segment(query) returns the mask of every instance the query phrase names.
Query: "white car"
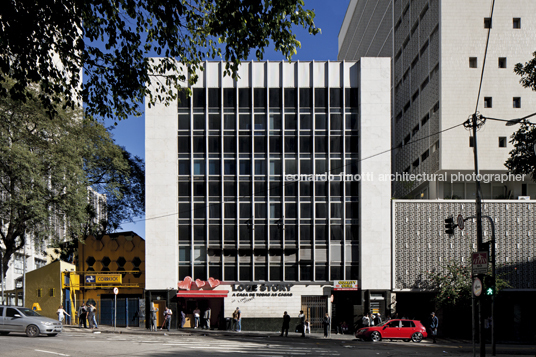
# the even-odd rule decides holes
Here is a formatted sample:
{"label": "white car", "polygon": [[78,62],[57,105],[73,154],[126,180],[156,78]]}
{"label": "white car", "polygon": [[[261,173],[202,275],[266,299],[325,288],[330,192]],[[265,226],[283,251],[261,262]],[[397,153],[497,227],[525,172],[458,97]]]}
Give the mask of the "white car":
{"label": "white car", "polygon": [[40,315],[36,312],[26,307],[10,306],[0,306],[0,335],[6,335],[12,332],[26,333],[27,337],[35,337],[41,334],[46,334],[49,336],[55,336],[62,331],[62,325],[59,321],[46,317]]}

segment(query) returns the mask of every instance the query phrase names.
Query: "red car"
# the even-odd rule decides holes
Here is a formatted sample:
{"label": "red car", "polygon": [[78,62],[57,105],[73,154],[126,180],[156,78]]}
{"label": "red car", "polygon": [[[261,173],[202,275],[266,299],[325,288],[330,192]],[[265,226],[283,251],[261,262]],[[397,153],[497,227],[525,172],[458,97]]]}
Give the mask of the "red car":
{"label": "red car", "polygon": [[356,333],[356,337],[362,339],[369,339],[373,341],[381,341],[382,339],[402,339],[407,342],[410,340],[417,343],[422,341],[422,339],[427,337],[426,329],[419,320],[409,320],[393,319],[381,324],[377,326],[366,327],[359,329]]}

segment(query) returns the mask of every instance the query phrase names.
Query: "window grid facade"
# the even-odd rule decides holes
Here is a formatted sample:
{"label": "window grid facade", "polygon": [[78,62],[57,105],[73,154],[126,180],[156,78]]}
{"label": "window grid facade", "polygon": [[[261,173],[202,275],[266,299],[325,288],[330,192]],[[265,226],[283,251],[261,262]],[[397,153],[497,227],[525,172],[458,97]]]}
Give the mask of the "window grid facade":
{"label": "window grid facade", "polygon": [[[338,279],[356,279],[358,275],[359,228],[358,223],[358,183],[337,181],[285,181],[284,175],[358,174],[358,124],[357,88],[333,87],[224,87],[193,87],[193,96],[180,100],[178,110],[179,210],[179,279],[190,276],[204,280],[210,276],[227,281],[323,281]],[[329,76],[344,76],[344,63],[338,63],[335,71],[327,62],[321,64]]]}

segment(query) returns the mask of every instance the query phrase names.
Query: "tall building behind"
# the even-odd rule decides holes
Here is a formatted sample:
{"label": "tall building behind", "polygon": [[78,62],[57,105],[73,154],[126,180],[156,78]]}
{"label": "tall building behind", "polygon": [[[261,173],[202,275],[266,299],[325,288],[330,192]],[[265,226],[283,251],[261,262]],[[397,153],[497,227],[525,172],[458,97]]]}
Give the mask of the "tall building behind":
{"label": "tall building behind", "polygon": [[[412,174],[470,174],[474,172],[473,145],[472,133],[461,126],[454,129],[449,129],[464,122],[476,109],[485,117],[508,119],[519,118],[532,113],[536,105],[536,94],[518,84],[520,77],[514,74],[513,69],[516,63],[529,61],[535,48],[533,39],[536,28],[536,2],[528,0],[496,1],[491,19],[492,0],[460,1],[423,0],[419,1],[399,0],[375,2],[352,0],[339,34],[339,60],[358,60],[361,56],[388,55],[392,57],[393,113],[393,131],[392,146],[397,148],[393,155],[394,172]],[[478,134],[479,167],[482,174],[502,173],[506,171],[504,164],[512,147],[508,141],[515,128],[505,127],[503,122],[487,121]],[[428,180],[424,182],[395,182],[394,197],[425,198],[475,198],[474,181],[463,180],[443,182]],[[483,198],[516,198],[521,195],[536,198],[536,185],[528,182],[487,182],[482,184]],[[477,100],[484,61],[488,30],[490,35],[480,96]]]}
{"label": "tall building behind", "polygon": [[[262,286],[289,286],[284,295],[253,300],[241,308],[246,317],[280,320],[281,311],[306,310],[305,305],[326,313],[330,302],[332,281],[351,280],[367,291],[378,291],[384,300],[390,287],[390,181],[378,176],[390,174],[390,154],[367,160],[370,155],[390,149],[390,62],[388,58],[364,58],[358,62],[245,62],[240,66],[238,81],[223,75],[225,64],[221,62],[207,62],[196,84],[191,87],[192,95],[168,106],[158,105],[146,110],[147,273],[146,288],[151,296],[164,295],[190,276],[202,290],[196,303],[223,312],[228,318],[239,302],[231,291],[255,291]],[[340,300],[339,313],[355,314],[353,305],[364,306],[355,284]],[[197,293],[181,289],[170,302],[183,306]],[[215,279],[221,282],[218,299],[207,299],[207,279],[214,286]],[[221,291],[222,287],[230,288],[228,296]],[[368,174],[370,178],[362,180],[361,174]]]}

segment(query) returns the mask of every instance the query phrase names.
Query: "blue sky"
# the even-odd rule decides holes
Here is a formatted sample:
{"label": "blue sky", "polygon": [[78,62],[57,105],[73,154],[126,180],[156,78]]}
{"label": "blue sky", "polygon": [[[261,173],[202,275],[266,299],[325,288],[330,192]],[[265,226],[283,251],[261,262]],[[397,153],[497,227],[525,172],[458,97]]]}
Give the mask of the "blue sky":
{"label": "blue sky", "polygon": [[[316,60],[320,61],[329,60],[337,60],[338,34],[347,8],[350,0],[334,0],[330,1],[322,0],[305,0],[306,8],[315,10],[315,25],[323,30],[320,35],[313,36],[301,28],[295,28],[294,31],[302,45],[297,54],[293,56],[293,60],[300,60],[305,61]],[[123,146],[132,154],[145,159],[144,130],[144,115],[140,117],[132,117],[117,123],[112,133],[117,144]],[[125,223],[122,227],[122,231],[133,231],[145,239],[145,222],[144,217],[140,217],[133,223]],[[284,60],[283,56],[272,49],[266,49],[264,59],[272,61]],[[106,125],[113,125],[112,120]]]}

